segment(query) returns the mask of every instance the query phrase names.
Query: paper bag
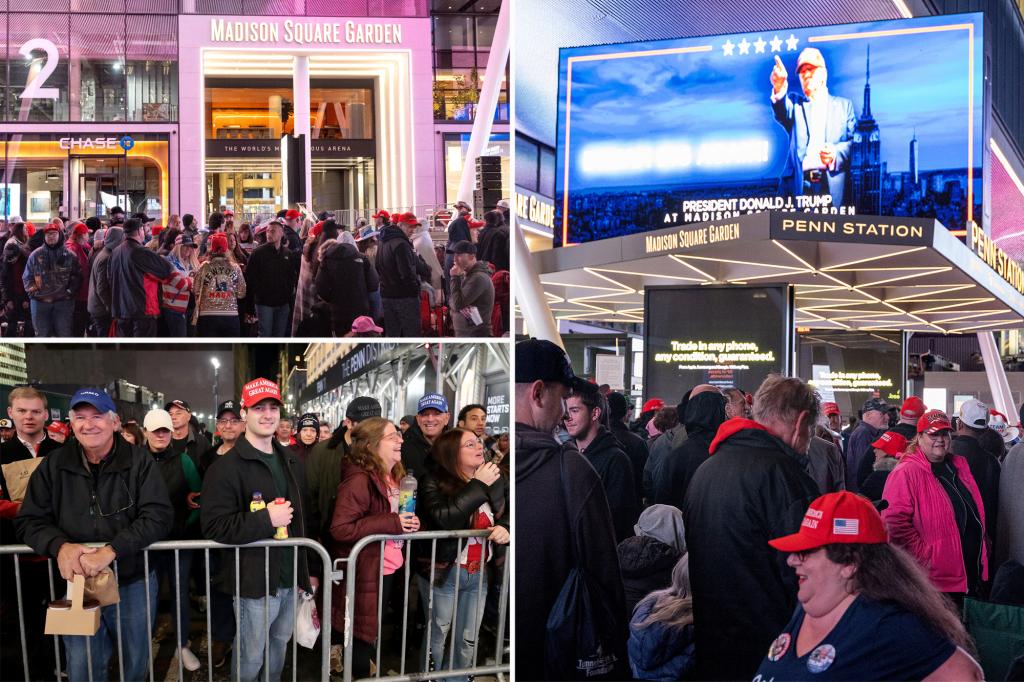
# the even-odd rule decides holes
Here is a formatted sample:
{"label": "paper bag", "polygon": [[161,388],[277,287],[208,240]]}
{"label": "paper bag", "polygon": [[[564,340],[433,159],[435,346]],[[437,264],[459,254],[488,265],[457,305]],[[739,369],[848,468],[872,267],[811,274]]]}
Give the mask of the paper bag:
{"label": "paper bag", "polygon": [[20,502],[24,500],[31,475],[42,461],[41,457],[15,461],[1,466],[4,478],[6,482],[11,501]]}
{"label": "paper bag", "polygon": [[118,587],[114,573],[108,566],[94,577],[87,578],[85,582],[85,600],[96,600],[100,606],[107,606],[119,603],[119,594]]}
{"label": "paper bag", "polygon": [[73,581],[68,581],[68,592],[70,599],[52,601],[47,609],[44,632],[48,635],[69,635],[94,636],[98,630],[100,622],[100,608],[98,603],[94,601],[86,602],[84,597],[85,577],[81,575],[75,575]]}

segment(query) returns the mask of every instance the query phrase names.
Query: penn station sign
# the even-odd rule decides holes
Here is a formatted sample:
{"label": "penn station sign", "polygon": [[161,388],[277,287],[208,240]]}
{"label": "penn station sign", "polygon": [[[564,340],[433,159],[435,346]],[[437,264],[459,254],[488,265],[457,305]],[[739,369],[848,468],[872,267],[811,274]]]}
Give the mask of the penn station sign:
{"label": "penn station sign", "polygon": [[317,44],[340,45],[391,44],[397,45],[402,43],[402,26],[396,23],[368,22],[350,20],[342,22],[300,22],[291,20],[277,21],[263,21],[212,19],[210,23],[210,41],[214,43],[290,43],[304,45]]}

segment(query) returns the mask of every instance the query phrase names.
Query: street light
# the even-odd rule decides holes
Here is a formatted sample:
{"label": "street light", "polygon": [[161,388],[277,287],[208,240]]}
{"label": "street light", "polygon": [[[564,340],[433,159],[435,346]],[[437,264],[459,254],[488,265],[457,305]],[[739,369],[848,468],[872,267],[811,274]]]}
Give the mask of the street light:
{"label": "street light", "polygon": [[214,368],[214,383],[213,387],[214,407],[214,412],[216,412],[219,402],[219,397],[218,393],[219,385],[219,374],[220,362],[217,357],[211,357],[211,363]]}

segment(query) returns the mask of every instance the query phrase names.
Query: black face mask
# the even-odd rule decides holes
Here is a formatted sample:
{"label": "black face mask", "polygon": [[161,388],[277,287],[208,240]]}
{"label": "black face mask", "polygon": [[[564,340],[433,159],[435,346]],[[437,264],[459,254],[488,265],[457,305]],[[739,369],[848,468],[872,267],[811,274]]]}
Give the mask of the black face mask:
{"label": "black face mask", "polygon": [[57,250],[63,247],[63,242],[59,241],[55,244],[51,244],[45,241],[44,240],[44,245],[51,250]]}

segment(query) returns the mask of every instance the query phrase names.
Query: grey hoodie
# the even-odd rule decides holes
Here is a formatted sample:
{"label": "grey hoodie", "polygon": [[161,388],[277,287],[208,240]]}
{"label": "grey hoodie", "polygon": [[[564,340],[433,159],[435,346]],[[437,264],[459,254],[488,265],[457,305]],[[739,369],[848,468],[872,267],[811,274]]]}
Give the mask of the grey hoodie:
{"label": "grey hoodie", "polygon": [[103,247],[95,256],[90,273],[90,278],[87,307],[89,314],[93,317],[106,317],[111,315],[110,308],[110,282],[108,274],[110,253],[125,240],[123,228],[115,226],[108,229],[104,238]]}

